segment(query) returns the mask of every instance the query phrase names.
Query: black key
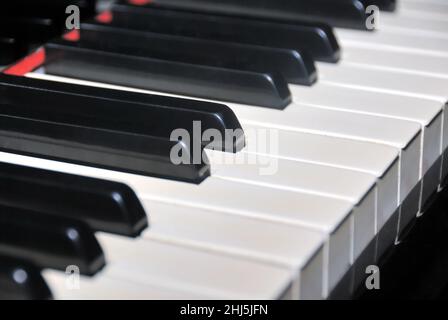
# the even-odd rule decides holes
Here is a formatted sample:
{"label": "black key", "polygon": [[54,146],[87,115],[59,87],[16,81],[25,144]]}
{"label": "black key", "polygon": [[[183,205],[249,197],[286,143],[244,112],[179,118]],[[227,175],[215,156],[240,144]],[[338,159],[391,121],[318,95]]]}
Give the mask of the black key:
{"label": "black key", "polygon": [[53,298],[50,289],[41,275],[39,268],[27,261],[15,259],[10,257],[0,256],[0,300],[47,300]]}
{"label": "black key", "polygon": [[[92,121],[98,121],[102,118],[117,122],[114,128],[118,128],[125,119],[130,123],[140,122],[139,127],[132,127],[137,133],[148,134],[165,138],[169,138],[173,130],[180,128],[186,129],[192,138],[195,135],[193,121],[200,121],[201,129],[200,134],[210,129],[217,130],[222,136],[221,140],[215,139],[215,145],[219,142],[224,146],[223,150],[230,152],[240,151],[245,145],[245,137],[240,123],[232,110],[228,107],[221,104],[157,95],[144,94],[118,90],[114,90],[20,77],[0,75],[0,102],[27,105],[31,104],[57,108],[50,113],[65,111],[70,116],[87,117]],[[209,144],[210,140],[202,140],[203,147]],[[65,109],[59,108],[60,101],[64,101]],[[230,131],[234,134],[234,139],[229,135]]]}
{"label": "black key", "polygon": [[6,37],[0,36],[0,66],[5,66],[10,64],[22,57],[26,53],[26,49],[24,47],[16,38]]}
{"label": "black key", "polygon": [[12,1],[5,1],[2,4],[2,9],[0,12],[0,16],[13,17],[43,17],[47,18],[51,17],[54,18],[60,22],[65,22],[65,21],[69,14],[66,12],[66,8],[71,5],[77,6],[80,10],[81,18],[84,19],[95,14],[96,10],[96,0],[38,0],[40,1],[32,0],[16,0]]}
{"label": "black key", "polygon": [[[23,87],[22,99],[10,99],[11,95],[0,93],[0,150],[54,160],[81,164],[108,169],[197,183],[209,176],[211,170],[202,157],[201,140],[197,141],[199,152],[194,148],[190,149],[185,142],[174,141],[152,135],[151,118],[153,113],[150,108],[144,105],[108,100],[97,100],[87,97],[59,94],[43,103],[39,99],[50,96],[40,89]],[[178,151],[183,162],[176,164],[171,157],[172,151]],[[12,86],[7,83],[0,85],[1,91],[7,92]],[[155,123],[154,125],[163,126],[163,123]],[[12,90],[12,98],[17,90]]]}
{"label": "black key", "polygon": [[366,8],[371,5],[373,5],[377,6],[382,10],[391,12],[396,10],[397,3],[396,0],[360,0]]}
{"label": "black key", "polygon": [[56,172],[0,162],[0,204],[20,208],[38,211],[53,215],[79,219],[84,221],[95,231],[100,231],[134,237],[138,236],[149,224],[144,210],[133,190],[126,185],[121,183]]}
{"label": "black key", "polygon": [[[365,9],[361,2],[357,0],[251,0],[152,0],[148,6],[157,6],[169,8],[177,8],[185,10],[190,10],[231,15],[238,15],[268,19],[273,19],[286,21],[291,20],[320,21],[324,22],[336,27],[365,29],[365,22],[366,18]],[[127,0],[121,2],[133,2]]]}
{"label": "black key", "polygon": [[152,90],[199,97],[279,109],[285,108],[291,101],[291,97],[286,80],[278,73],[259,73],[183,63],[149,58],[138,57],[93,50],[78,48],[76,43],[68,42],[53,42],[45,46],[49,62],[45,66],[47,73],[62,76],[107,83],[148,90]]}
{"label": "black key", "polygon": [[128,30],[91,24],[83,24],[81,28],[81,36],[77,46],[84,48],[124,54],[130,56],[138,56],[203,65],[258,72],[273,72],[278,71],[291,83],[307,85],[313,84],[317,79],[317,74],[312,57],[305,53],[287,49],[280,49],[234,43],[226,43],[218,41],[198,39],[186,37]]}
{"label": "black key", "polygon": [[51,38],[56,36],[62,33],[63,29],[58,27],[53,19],[45,18],[23,17],[10,18],[6,17],[1,19],[0,20],[0,36],[12,37],[20,39],[22,42],[27,43],[31,46],[33,45],[40,44],[47,41]]}
{"label": "black key", "polygon": [[5,255],[20,259],[27,259],[40,268],[51,268],[65,271],[68,266],[77,266],[82,274],[93,275],[103,268],[105,264],[104,254],[91,229],[84,223],[77,220],[50,215],[38,211],[22,209],[0,205],[0,255]]}
{"label": "black key", "polygon": [[315,22],[311,23],[295,21],[289,22],[280,22],[215,15],[203,13],[163,9],[156,7],[141,8],[129,6],[118,5],[113,7],[111,26],[128,29],[178,35],[213,40],[242,43],[310,52],[314,59],[327,62],[337,62],[340,57],[340,48],[331,27],[325,24]]}

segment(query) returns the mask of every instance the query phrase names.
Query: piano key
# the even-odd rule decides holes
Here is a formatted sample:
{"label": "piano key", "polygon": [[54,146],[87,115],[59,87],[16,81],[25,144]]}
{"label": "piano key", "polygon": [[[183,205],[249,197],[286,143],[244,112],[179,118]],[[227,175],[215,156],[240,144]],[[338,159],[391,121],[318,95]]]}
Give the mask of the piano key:
{"label": "piano key", "polygon": [[396,51],[403,51],[411,53],[417,53],[435,56],[444,57],[448,56],[448,45],[446,39],[438,37],[431,37],[415,35],[411,33],[407,33],[382,30],[378,32],[367,33],[350,30],[344,30],[340,29],[336,32],[338,37],[344,44],[363,43],[364,47],[369,48],[373,47],[377,49],[392,49]]}
{"label": "piano key", "polygon": [[[322,234],[302,228],[270,223],[233,215],[222,212],[204,210],[197,208],[174,205],[167,203],[148,201],[145,205],[156,213],[153,217],[154,229],[144,234],[144,241],[160,240],[174,244],[181,244],[204,251],[218,253],[244,259],[282,266],[295,270],[294,284],[293,289],[295,295],[299,294],[301,299],[322,299],[323,252],[322,245],[324,239]],[[108,278],[108,268],[102,276]],[[99,291],[102,284],[95,284]],[[109,268],[114,268],[113,262]],[[231,233],[232,237],[227,236]]]}
{"label": "piano key", "polygon": [[52,294],[45,281],[41,275],[41,271],[31,263],[5,256],[0,256],[0,300],[46,300],[52,298]]}
{"label": "piano key", "polygon": [[[377,177],[377,212],[376,231],[381,234],[381,243],[386,236],[385,243],[391,244],[395,240],[396,232],[382,234],[383,227],[396,213],[398,205],[398,196],[399,166],[398,149],[379,144],[356,141],[306,133],[278,130],[278,137],[279,151],[270,154],[270,156],[302,162],[315,164],[367,173]],[[258,154],[268,154],[270,153],[256,148],[252,149],[253,144],[248,134],[248,149],[242,152]],[[260,126],[245,125],[245,131],[249,133],[253,130],[267,130]]]}
{"label": "piano key", "polygon": [[400,5],[402,9],[419,11],[431,13],[440,13],[448,15],[448,7],[446,3],[436,2],[427,2],[423,3],[418,1],[403,1]]}
{"label": "piano key", "polygon": [[23,55],[25,54],[25,50],[20,42],[16,38],[6,37],[0,36],[0,66],[4,66],[8,65],[12,63]]}
{"label": "piano key", "polygon": [[[330,265],[328,288],[332,289],[349,268],[353,258],[352,246],[347,246],[346,243],[352,243],[354,234],[351,226],[354,216],[352,204],[346,201],[314,195],[254,185],[239,183],[212,177],[198,185],[133,175],[122,175],[118,172],[72,165],[35,158],[23,157],[11,154],[1,154],[4,161],[34,166],[59,171],[90,176],[100,178],[105,178],[129,184],[137,193],[140,199],[146,200],[170,202],[170,203],[197,207],[209,210],[217,210],[265,221],[281,223],[289,225],[303,227],[330,235],[329,239]],[[260,202],[259,199],[266,199],[270,198],[270,202]],[[175,199],[171,196],[176,193]],[[238,189],[238,193],[233,192]],[[283,205],[288,202],[288,206]]]}
{"label": "piano key", "polygon": [[77,43],[79,47],[102,51],[118,53],[133,56],[149,57],[158,59],[227,68],[231,69],[252,71],[261,73],[279,71],[289,82],[298,84],[311,85],[317,80],[317,75],[313,60],[308,54],[294,50],[280,49],[257,46],[198,39],[178,36],[133,31],[90,24],[83,24],[80,39]]}
{"label": "piano key", "polygon": [[409,16],[401,14],[395,15],[382,15],[378,28],[380,30],[388,30],[406,32],[412,32],[416,34],[425,34],[429,35],[433,33],[441,36],[446,35],[446,31],[448,27],[448,22],[443,20],[432,19],[424,16],[423,17],[417,16]]}
{"label": "piano key", "polygon": [[[145,95],[122,91],[102,89],[56,82],[14,76],[0,75],[1,102],[13,102],[24,106],[33,105],[48,108],[55,107],[51,113],[64,112],[69,115],[84,116],[90,115],[97,121],[103,117],[109,118],[115,122],[118,116],[122,122],[126,119],[133,123],[133,130],[137,129],[134,124],[137,120],[145,126],[144,132],[149,133],[147,128],[151,128],[150,134],[164,138],[169,138],[173,130],[180,128],[187,130],[191,136],[194,136],[194,130],[193,121],[201,121],[201,130],[205,131],[211,129],[219,131],[223,138],[227,138],[226,133],[229,129],[235,134],[235,141],[225,151],[231,152],[240,151],[244,146],[244,133],[238,120],[230,108],[224,105],[156,95]],[[123,112],[123,108],[133,108],[133,113]],[[59,108],[62,100],[64,105],[73,107],[63,109]],[[210,141],[202,141],[203,146],[209,145]],[[219,141],[226,147],[223,139]],[[114,129],[118,126],[116,122]]]}
{"label": "piano key", "polygon": [[[419,208],[419,188],[414,188],[418,183],[421,152],[420,148],[421,138],[419,124],[410,122],[392,119],[385,119],[363,115],[343,113],[327,110],[318,110],[304,106],[291,106],[283,112],[262,109],[253,112],[254,108],[241,105],[231,105],[239,118],[243,121],[243,125],[258,125],[298,132],[307,132],[317,134],[330,135],[342,138],[347,138],[369,142],[386,144],[404,150],[400,152],[400,177],[400,203],[410,195],[406,202],[405,216],[414,218]],[[65,81],[78,81],[38,74],[32,76]],[[373,131],[365,128],[377,127],[383,125],[382,129]],[[84,83],[90,85],[108,86],[95,83]],[[128,88],[120,87],[113,88],[133,90]],[[289,112],[294,109],[301,112]],[[372,140],[372,135],[376,136]]]}
{"label": "piano key", "polygon": [[381,48],[368,48],[363,45],[366,43],[346,43],[342,42],[344,45],[344,57],[345,61],[358,64],[368,64],[377,66],[378,68],[394,70],[412,74],[430,76],[438,78],[448,78],[448,57],[438,56],[430,56],[419,53],[411,52],[396,52],[392,50]]}
{"label": "piano key", "polygon": [[[129,124],[122,123],[130,130],[113,128],[118,123],[112,119],[104,119],[98,118],[93,124],[89,118],[79,114],[70,113],[70,118],[60,109],[48,106],[17,105],[11,105],[2,103],[0,107],[1,113],[2,133],[0,145],[1,150],[70,162],[87,164],[93,166],[114,168],[114,170],[120,170],[137,172],[141,174],[162,176],[198,183],[209,176],[209,167],[202,157],[196,161],[192,157],[191,150],[183,143],[153,136],[135,131],[137,123],[141,121],[138,114],[138,120],[133,122],[132,129]],[[170,159],[170,153],[175,147],[185,159],[189,159],[189,163],[174,164]],[[70,106],[69,98],[63,105]],[[125,113],[129,115],[136,115],[129,113]],[[63,102],[59,101],[58,106]]]}
{"label": "piano key", "polygon": [[125,280],[143,285],[161,284],[181,290],[189,291],[196,295],[202,294],[220,299],[276,299],[283,298],[290,290],[292,280],[295,275],[292,270],[275,264],[264,263],[223,254],[158,240],[130,242],[119,238],[102,235],[100,240],[109,253],[109,258],[111,262],[111,266],[109,270],[111,278]]}
{"label": "piano key", "polygon": [[163,284],[147,284],[135,283],[125,280],[107,277],[108,271],[103,272],[100,276],[91,278],[81,276],[79,280],[79,289],[73,290],[68,289],[66,285],[67,277],[64,273],[51,270],[44,270],[44,277],[51,288],[55,299],[60,300],[209,300],[218,298],[199,292],[194,293],[190,291],[167,287]]}
{"label": "piano key", "polygon": [[296,50],[300,52],[305,51],[311,53],[314,59],[329,62],[337,62],[340,57],[340,49],[332,29],[328,25],[314,22],[310,23],[296,21],[292,23],[278,23],[266,21],[243,19],[235,17],[217,16],[206,14],[160,9],[155,7],[147,8],[138,8],[116,5],[111,13],[110,20],[106,25],[127,29],[177,35],[204,39],[225,41]]}
{"label": "piano key", "polygon": [[53,19],[45,18],[38,18],[30,17],[32,18],[23,17],[13,18],[3,17],[0,21],[0,35],[5,36],[19,38],[30,46],[36,45],[46,41],[62,32],[62,28],[56,25],[55,21]]}
{"label": "piano key", "polygon": [[13,2],[11,1],[3,4],[3,9],[0,15],[4,16],[13,17],[54,17],[64,22],[67,17],[66,12],[66,8],[71,5],[74,5],[78,7],[83,16],[89,16],[95,14],[96,0],[58,0],[60,1],[46,0],[33,1],[31,0],[18,0]]}
{"label": "piano key", "polygon": [[279,109],[285,108],[291,101],[290,93],[285,79],[278,73],[259,73],[190,64],[140,57],[134,57],[117,54],[79,48],[73,43],[51,43],[46,45],[47,61],[45,68],[47,72],[57,75],[79,78],[94,81],[106,81],[113,84],[123,85],[152,90],[157,90],[189,95],[237,102]]}
{"label": "piano key", "polygon": [[52,215],[83,220],[95,231],[100,231],[135,237],[139,235],[148,225],[146,214],[138,199],[132,189],[125,185],[108,181],[73,175],[61,174],[51,171],[4,163],[0,163],[0,204],[30,210],[36,210]]}
{"label": "piano key", "polygon": [[431,195],[436,192],[439,184],[440,163],[438,161],[441,155],[442,143],[442,138],[447,140],[448,136],[442,137],[443,110],[444,106],[439,102],[431,100],[420,99],[397,95],[360,90],[355,90],[351,88],[335,86],[324,84],[319,84],[314,87],[312,92],[298,87],[293,88],[293,95],[300,97],[304,104],[326,109],[348,111],[364,114],[369,114],[414,121],[420,123],[423,133],[420,175],[420,179],[424,178],[423,185],[423,196],[420,205],[424,205]]}
{"label": "piano key", "polygon": [[[331,25],[350,28],[365,29],[365,24],[366,16],[364,11],[364,7],[359,1],[349,0],[341,0],[337,1],[325,0],[310,1],[304,0],[282,0],[274,2],[249,0],[242,3],[236,0],[221,1],[205,0],[156,0],[150,2],[149,6],[158,6],[188,10],[200,11],[208,13],[217,13],[229,15],[237,15],[253,17],[265,19],[273,19],[283,21],[299,20],[314,21],[323,21]],[[134,3],[126,0],[122,2]]]}
{"label": "piano key", "polygon": [[2,229],[0,236],[2,245],[0,247],[0,254],[9,256],[20,259],[24,258],[28,259],[41,268],[52,268],[62,270],[66,270],[67,266],[76,265],[82,273],[88,275],[93,275],[103,268],[105,262],[103,253],[90,228],[85,224],[76,220],[48,215],[38,211],[20,209],[1,205],[0,224]]}

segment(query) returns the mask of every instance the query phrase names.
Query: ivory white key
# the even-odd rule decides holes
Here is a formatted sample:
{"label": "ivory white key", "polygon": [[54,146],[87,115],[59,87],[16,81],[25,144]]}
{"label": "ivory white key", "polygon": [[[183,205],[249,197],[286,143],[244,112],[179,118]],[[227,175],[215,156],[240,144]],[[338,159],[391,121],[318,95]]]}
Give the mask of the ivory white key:
{"label": "ivory white key", "polygon": [[128,280],[115,279],[108,276],[108,270],[104,271],[97,276],[92,278],[81,276],[76,286],[66,274],[61,272],[50,270],[44,270],[43,275],[52,292],[55,299],[60,300],[156,300],[203,300],[218,299],[219,297],[208,296],[199,292],[186,291],[167,287],[162,284],[157,284],[145,285],[139,282],[131,282]]}
{"label": "ivory white key", "polygon": [[196,249],[163,241],[135,239],[129,239],[103,234],[97,234],[103,248],[107,254],[108,265],[106,267],[105,272],[108,278],[144,285],[163,284],[167,287],[182,291],[190,292],[195,296],[203,295],[223,299],[277,299],[282,297],[290,288],[293,275],[291,270],[271,264],[257,262],[228,255]]}
{"label": "ivory white key", "polygon": [[363,114],[369,114],[418,122],[422,128],[422,155],[421,153],[420,179],[425,178],[423,182],[423,193],[421,203],[425,204],[431,194],[436,191],[440,181],[440,173],[441,163],[438,161],[442,153],[442,138],[444,138],[445,144],[448,140],[448,136],[442,137],[443,110],[444,105],[439,102],[432,100],[385,93],[378,93],[370,90],[354,89],[347,87],[342,87],[324,83],[319,83],[311,88],[296,86],[291,87],[293,94],[304,104],[315,107],[336,110],[348,111]]}
{"label": "ivory white key", "polygon": [[145,239],[160,238],[182,243],[206,250],[221,252],[262,262],[277,264],[291,269],[297,275],[294,280],[293,295],[302,299],[319,299],[323,297],[324,255],[323,245],[326,239],[324,234],[303,228],[279,223],[275,223],[234,215],[219,211],[206,210],[195,207],[180,206],[156,201],[145,201],[144,205],[151,214],[151,230],[143,235]]}
{"label": "ivory white key", "polygon": [[[293,227],[283,224],[269,222],[228,214],[224,212],[204,210],[199,208],[182,206],[155,201],[145,201],[143,204],[150,216],[151,228],[143,234],[144,239],[163,239],[173,244],[177,243],[211,252],[221,252],[246,259],[283,266],[294,271],[295,277],[292,291],[294,298],[309,299],[321,299],[323,292],[323,245],[326,237],[321,233],[298,227]],[[91,289],[99,291],[104,290],[101,284],[84,280]],[[101,277],[108,277],[108,270]],[[63,296],[70,296],[66,291]]]}
{"label": "ivory white key", "polygon": [[421,53],[409,52],[396,52],[396,51],[383,48],[378,48],[373,46],[366,48],[371,45],[363,42],[358,43],[350,41],[345,42],[341,41],[342,45],[344,48],[344,54],[343,58],[345,62],[350,62],[360,64],[372,65],[389,70],[394,70],[402,72],[406,76],[405,74],[419,74],[425,76],[430,76],[436,78],[448,79],[448,57],[443,57],[427,55]]}
{"label": "ivory white key", "polygon": [[448,57],[448,43],[446,38],[435,36],[431,37],[399,32],[380,30],[377,32],[367,32],[352,30],[338,29],[336,33],[341,42],[345,44],[352,43],[357,43],[364,42],[366,47],[366,48],[387,49],[392,49],[414,53],[422,53],[429,55],[444,57]]}
{"label": "ivory white key", "polygon": [[[330,292],[348,270],[354,258],[354,250],[365,246],[373,239],[375,226],[368,223],[369,219],[363,215],[363,211],[354,209],[350,202],[337,199],[279,189],[246,184],[211,177],[198,185],[140,176],[75,165],[41,159],[3,153],[0,157],[2,161],[40,167],[52,170],[96,177],[125,182],[135,190],[140,199],[147,200],[169,202],[175,204],[225,212],[236,215],[267,221],[308,228],[329,235],[326,254],[329,268],[328,273],[328,285],[325,285],[326,293]],[[374,197],[370,196],[369,201],[374,201]],[[355,242],[354,235],[359,237]],[[358,230],[365,232],[354,232]]]}
{"label": "ivory white key", "polygon": [[400,9],[409,10],[421,11],[431,13],[437,13],[444,14],[448,15],[448,7],[446,3],[436,2],[432,2],[430,1],[423,3],[419,1],[403,1],[400,5]]}
{"label": "ivory white key", "polygon": [[[278,130],[279,147],[278,152],[278,157],[285,159],[294,160],[327,166],[358,171],[370,174],[377,177],[377,231],[380,231],[396,211],[398,206],[399,156],[399,149],[385,145],[312,134],[292,131]],[[393,226],[390,231],[386,236],[385,245],[389,244],[394,240],[395,234]],[[263,130],[265,127],[249,125],[245,124],[244,128],[247,133],[253,130]],[[247,140],[248,147],[252,143],[248,135]],[[259,154],[264,154],[259,150],[255,150]],[[242,152],[253,152],[246,150]]]}

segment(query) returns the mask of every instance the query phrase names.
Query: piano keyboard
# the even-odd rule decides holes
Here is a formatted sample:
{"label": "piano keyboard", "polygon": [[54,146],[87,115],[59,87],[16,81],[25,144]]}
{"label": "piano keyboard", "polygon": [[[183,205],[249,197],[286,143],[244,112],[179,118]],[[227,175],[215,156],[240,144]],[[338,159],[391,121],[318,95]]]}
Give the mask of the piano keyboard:
{"label": "piano keyboard", "polygon": [[[346,0],[244,1],[179,0],[129,1],[117,1],[61,38],[52,33],[30,48],[13,45],[21,39],[13,31],[0,34],[0,63],[5,64],[0,80],[0,189],[1,222],[22,232],[1,234],[0,298],[113,299],[340,299],[353,297],[364,282],[367,266],[378,264],[383,255],[405,238],[415,220],[425,212],[444,185],[448,172],[448,90],[448,3],[442,0]],[[197,164],[173,165],[169,148],[178,148],[192,161],[195,147],[170,140],[170,133],[178,127],[192,133],[196,149],[206,154]],[[230,128],[239,132],[228,147],[211,148],[221,142],[200,136],[208,128],[223,133]],[[381,7],[379,30],[365,31],[365,9],[370,3]],[[75,289],[71,287],[73,276],[64,271],[74,264],[81,274]],[[94,1],[76,1],[88,13]],[[201,121],[202,131],[194,136],[194,120]],[[27,219],[11,218],[15,211]]]}

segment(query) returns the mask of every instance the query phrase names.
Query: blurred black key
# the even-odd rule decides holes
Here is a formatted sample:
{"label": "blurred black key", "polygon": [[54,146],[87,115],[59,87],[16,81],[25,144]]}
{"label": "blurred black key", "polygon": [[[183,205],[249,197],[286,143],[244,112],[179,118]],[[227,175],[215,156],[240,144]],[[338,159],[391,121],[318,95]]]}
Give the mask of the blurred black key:
{"label": "blurred black key", "polygon": [[[179,8],[185,10],[194,10],[212,13],[217,13],[231,15],[238,15],[262,18],[266,19],[291,20],[321,21],[337,27],[365,29],[365,8],[359,0],[252,0],[153,0],[146,6],[163,6],[169,8]],[[121,2],[133,2],[127,0]]]}
{"label": "blurred black key", "polygon": [[2,9],[0,12],[0,16],[13,17],[43,17],[47,18],[51,17],[56,19],[59,22],[64,22],[69,15],[66,11],[67,7],[73,5],[77,6],[80,10],[81,15],[80,19],[84,19],[95,14],[96,10],[96,0],[19,0],[12,1],[3,1],[2,5]]}
{"label": "blurred black key", "polygon": [[[9,82],[12,77],[2,76],[0,83],[0,150],[66,162],[82,164],[114,170],[198,183],[209,176],[209,165],[203,160],[201,150],[201,140],[197,141],[199,148],[199,152],[178,141],[170,141],[169,137],[159,137],[152,134],[158,130],[153,127],[163,126],[163,123],[150,123],[157,114],[144,104],[130,103],[65,94],[61,92],[49,92],[33,87],[20,86],[16,88]],[[179,164],[173,163],[171,155],[172,150],[178,150],[184,161]]]}
{"label": "blurred black key", "polygon": [[51,299],[52,295],[49,288],[41,275],[39,268],[32,264],[23,260],[15,259],[10,257],[0,256],[0,300],[44,300]]}
{"label": "blurred black key", "polygon": [[396,10],[397,2],[396,0],[360,0],[364,5],[366,8],[371,5],[373,5],[377,6],[382,10],[391,12]]}
{"label": "blurred black key", "polygon": [[62,173],[0,162],[0,204],[20,208],[38,211],[57,216],[64,216],[83,220],[95,231],[101,231],[134,237],[139,235],[149,224],[144,210],[133,190],[126,185],[121,183]]}
{"label": "blurred black key", "polygon": [[[140,122],[139,127],[132,128],[139,133],[147,133],[164,138],[169,138],[173,130],[180,128],[187,130],[191,136],[195,135],[193,121],[201,122],[201,134],[210,129],[217,130],[222,136],[222,140],[213,142],[219,142],[224,146],[224,150],[230,152],[240,151],[245,145],[245,138],[241,125],[233,111],[225,105],[195,100],[177,98],[165,96],[136,93],[127,91],[106,89],[88,86],[76,85],[66,83],[12,76],[0,75],[0,102],[10,103],[18,105],[26,105],[33,104],[38,106],[55,107],[54,112],[64,112],[68,115],[84,116],[92,121],[99,121],[104,117],[111,121],[117,122],[114,127],[118,129],[125,120],[131,123]],[[61,101],[65,101],[65,109],[59,108]],[[211,141],[203,140],[202,143],[204,147]],[[234,139],[226,135],[230,132],[234,133]]]}
{"label": "blurred black key", "polygon": [[26,42],[32,48],[32,45],[40,44],[62,33],[63,29],[58,27],[53,19],[47,18],[23,17],[6,17],[0,19],[0,36],[12,37],[20,39],[22,42]]}
{"label": "blurred black key", "polygon": [[175,10],[162,9],[155,7],[141,8],[129,6],[118,5],[113,7],[111,26],[128,29],[178,35],[213,40],[242,43],[309,52],[316,60],[328,62],[337,62],[340,57],[340,49],[332,29],[327,25],[315,22],[311,23],[295,21],[289,22],[277,22],[216,15]]}
{"label": "blurred black key", "polygon": [[282,109],[291,103],[291,97],[286,80],[278,73],[260,73],[205,66],[196,65],[170,61],[117,54],[100,51],[78,48],[76,43],[68,42],[53,42],[45,46],[48,59],[46,66],[46,72],[50,74],[119,85],[148,90],[153,90],[178,94],[266,107],[278,109]]}
{"label": "blurred black key", "polygon": [[145,32],[133,31],[91,24],[82,24],[81,35],[78,46],[85,48],[123,54],[131,56],[138,56],[203,65],[258,72],[273,72],[278,71],[291,83],[306,85],[312,85],[317,79],[317,74],[313,60],[308,54],[294,50],[272,48],[234,43],[229,43],[178,36]]}
{"label": "blurred black key", "polygon": [[21,209],[0,205],[0,255],[5,255],[16,258],[29,260],[40,268],[51,268],[65,271],[68,266],[77,266],[82,274],[93,275],[103,268],[105,264],[105,259],[102,250],[91,229],[84,223],[77,220],[55,216],[32,210]]}
{"label": "blurred black key", "polygon": [[10,64],[22,57],[26,53],[26,49],[24,47],[16,38],[6,37],[0,36],[0,66],[5,66]]}

